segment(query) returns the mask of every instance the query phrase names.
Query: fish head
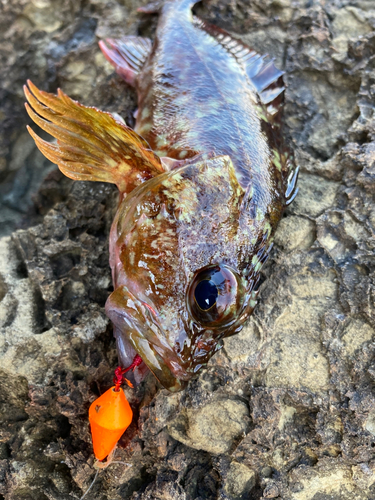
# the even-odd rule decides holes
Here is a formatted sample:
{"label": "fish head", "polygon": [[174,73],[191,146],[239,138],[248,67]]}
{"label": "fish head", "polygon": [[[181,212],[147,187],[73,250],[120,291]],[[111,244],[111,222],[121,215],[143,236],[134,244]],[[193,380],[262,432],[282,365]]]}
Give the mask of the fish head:
{"label": "fish head", "polygon": [[255,289],[261,263],[254,253],[262,241],[268,243],[270,231],[265,230],[264,223],[248,209],[248,191],[238,183],[234,167],[228,156],[218,156],[191,163],[151,179],[134,190],[121,204],[113,228],[111,254],[115,290],[108,299],[105,310],[114,323],[119,336],[127,341],[166,388],[172,391],[180,390],[222,345],[222,339],[239,331],[255,306],[257,293]]}

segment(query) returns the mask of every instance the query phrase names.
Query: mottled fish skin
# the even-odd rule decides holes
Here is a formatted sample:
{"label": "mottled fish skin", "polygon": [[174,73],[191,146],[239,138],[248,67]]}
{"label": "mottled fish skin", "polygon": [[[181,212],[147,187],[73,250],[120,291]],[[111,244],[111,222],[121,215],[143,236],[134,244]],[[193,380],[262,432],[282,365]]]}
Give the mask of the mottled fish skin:
{"label": "mottled fish skin", "polygon": [[224,32],[193,17],[191,11],[194,2],[186,0],[165,1],[161,11],[154,45],[147,39],[129,37],[118,41],[108,40],[111,50],[100,42],[103,52],[127,82],[136,87],[139,101],[135,132],[108,114],[75,103],[60,91],[57,97],[41,92],[29,82],[32,93],[25,91],[29,104],[43,119],[28,107],[29,114],[36,123],[58,139],[58,145],[51,145],[31,132],[42,152],[53,161],[71,178],[98,180],[117,183],[121,194],[119,207],[110,234],[110,259],[114,289],[106,304],[106,312],[113,322],[120,362],[126,368],[138,353],[145,363],[135,370],[135,381],[142,380],[146,364],[166,388],[172,391],[180,390],[221,346],[223,338],[239,332],[255,307],[260,270],[271,250],[273,235],[285,207],[295,196],[297,175],[290,152],[284,143],[281,129],[282,83],[281,73],[269,62]]}

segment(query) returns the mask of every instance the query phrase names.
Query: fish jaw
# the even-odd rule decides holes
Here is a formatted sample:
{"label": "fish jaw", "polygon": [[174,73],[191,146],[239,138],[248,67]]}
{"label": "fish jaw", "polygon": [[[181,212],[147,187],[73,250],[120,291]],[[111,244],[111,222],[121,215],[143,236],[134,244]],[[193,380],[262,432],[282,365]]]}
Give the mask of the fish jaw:
{"label": "fish jaw", "polygon": [[[138,299],[125,286],[120,286],[111,294],[106,303],[106,313],[115,326],[115,333],[121,361],[127,365],[133,354],[138,353],[147,366],[166,389],[172,392],[180,391],[185,387],[190,377],[181,365],[173,348],[169,346],[164,336],[157,333],[155,324],[150,318],[155,312],[149,304]],[[142,374],[136,375],[136,382],[140,381],[146,372]]]}

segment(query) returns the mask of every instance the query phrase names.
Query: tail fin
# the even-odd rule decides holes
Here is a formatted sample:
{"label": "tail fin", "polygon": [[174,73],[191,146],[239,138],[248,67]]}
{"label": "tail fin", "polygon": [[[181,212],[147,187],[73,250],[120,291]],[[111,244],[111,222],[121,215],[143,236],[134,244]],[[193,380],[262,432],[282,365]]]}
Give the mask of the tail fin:
{"label": "tail fin", "polygon": [[135,132],[124,124],[118,121],[109,113],[104,112],[92,107],[86,107],[71,99],[59,89],[57,96],[40,90],[28,80],[28,87],[24,85],[24,90],[27,101],[25,105],[28,113],[32,120],[44,130],[57,139],[57,144],[52,144],[42,139],[28,126],[28,131],[34,139],[39,150],[51,161],[57,164],[59,168],[66,176],[76,180],[83,180],[102,181],[116,184],[121,192],[128,193],[142,182],[165,171],[159,158],[150,148],[147,142]]}

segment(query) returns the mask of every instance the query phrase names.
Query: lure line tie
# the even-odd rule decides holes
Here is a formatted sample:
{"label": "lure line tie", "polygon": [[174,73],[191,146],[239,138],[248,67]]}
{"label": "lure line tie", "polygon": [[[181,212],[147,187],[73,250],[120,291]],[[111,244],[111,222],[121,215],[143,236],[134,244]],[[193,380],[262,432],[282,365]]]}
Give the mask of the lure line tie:
{"label": "lure line tie", "polygon": [[142,358],[137,354],[136,354],[131,365],[128,367],[124,369],[119,366],[120,367],[117,367],[114,373],[113,383],[115,384],[115,389],[113,391],[118,392],[120,388],[125,379],[126,383],[127,381],[124,376],[127,372],[131,370],[134,371],[142,362]]}

